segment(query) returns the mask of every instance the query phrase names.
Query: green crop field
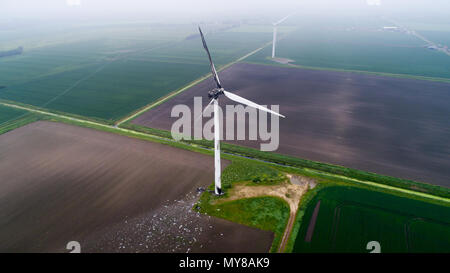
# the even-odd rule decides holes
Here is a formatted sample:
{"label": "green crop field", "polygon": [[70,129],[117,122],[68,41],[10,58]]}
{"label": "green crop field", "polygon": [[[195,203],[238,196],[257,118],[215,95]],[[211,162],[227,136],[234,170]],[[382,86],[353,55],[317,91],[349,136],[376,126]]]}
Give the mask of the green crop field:
{"label": "green crop field", "polygon": [[0,104],[0,135],[20,127],[38,120],[41,118],[39,115],[30,113],[24,110],[17,109],[4,106]]}
{"label": "green crop field", "polygon": [[[8,46],[1,45],[7,49],[24,46],[24,54],[0,58],[0,98],[58,111],[104,120],[115,121],[140,108],[178,89],[208,73],[209,64],[199,38],[185,39],[190,35],[198,33],[195,25],[112,24],[108,25],[81,27],[62,33],[49,27],[34,34],[28,30],[20,35],[11,31],[5,33]],[[262,32],[223,32],[212,32],[206,36],[215,61],[218,67],[233,61],[270,41],[271,34]]]}
{"label": "green crop field", "polygon": [[[450,78],[450,58],[443,53],[430,50],[424,47],[426,43],[413,35],[400,32],[382,30],[383,26],[390,26],[391,24],[380,19],[374,18],[366,20],[359,18],[350,18],[344,21],[331,18],[323,22],[319,22],[312,17],[311,20],[287,20],[286,24],[296,25],[297,29],[284,35],[280,35],[276,52],[277,57],[291,59],[295,65],[310,67],[363,71],[443,78]],[[271,48],[266,48],[246,60],[252,62],[270,64],[278,64],[270,60]],[[437,41],[444,41],[448,35],[443,31],[438,34],[434,33],[433,38]],[[436,34],[444,38],[435,38]]]}
{"label": "green crop field", "polygon": [[[370,252],[366,248],[368,242],[373,241],[379,242],[381,246],[381,252],[448,252],[450,244],[450,206],[433,204],[425,202],[396,196],[385,193],[360,188],[341,186],[332,186],[320,190],[309,203],[301,222],[301,226],[294,244],[293,252]],[[314,224],[314,209],[317,217]]]}
{"label": "green crop field", "polygon": [[13,109],[8,107],[2,106],[0,104],[0,127],[4,124],[14,120],[18,118],[26,113],[26,111],[21,110],[17,109]]}

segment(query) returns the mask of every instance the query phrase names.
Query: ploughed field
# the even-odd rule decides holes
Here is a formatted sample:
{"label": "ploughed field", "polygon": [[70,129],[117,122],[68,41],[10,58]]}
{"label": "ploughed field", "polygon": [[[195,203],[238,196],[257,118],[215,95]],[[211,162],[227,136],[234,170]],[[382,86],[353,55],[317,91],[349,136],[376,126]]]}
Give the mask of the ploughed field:
{"label": "ploughed field", "polygon": [[[322,71],[239,63],[221,72],[220,77],[223,86],[230,91],[264,105],[271,104],[280,105],[280,112],[287,117],[280,120],[280,144],[277,153],[369,171],[391,176],[415,180],[450,187],[450,163],[450,130],[449,126],[450,108],[450,84],[437,82],[395,78],[347,72]],[[170,114],[173,106],[179,104],[193,105],[193,96],[202,96],[204,107],[208,102],[207,91],[213,88],[213,81],[208,79],[147,112],[135,119],[133,123],[159,129],[169,130],[177,118],[171,118]],[[233,141],[233,143],[260,149],[259,141]],[[222,107],[227,104],[236,104],[221,96],[220,103]]]}
{"label": "ploughed field", "polygon": [[80,241],[82,252],[185,252],[189,251],[206,252],[268,252],[273,239],[273,233],[259,230],[199,214],[191,209],[198,197],[197,188],[209,185],[213,179],[213,157],[158,144],[65,124],[40,121],[0,135],[0,216],[0,252],[68,252],[65,245],[70,241]]}
{"label": "ploughed field", "polygon": [[450,206],[442,206],[374,191],[357,188],[335,186],[323,189],[311,200],[302,219],[301,225],[294,245],[293,252],[369,252],[373,247],[366,248],[369,242],[375,241],[380,244],[381,252],[439,252],[450,252]]}

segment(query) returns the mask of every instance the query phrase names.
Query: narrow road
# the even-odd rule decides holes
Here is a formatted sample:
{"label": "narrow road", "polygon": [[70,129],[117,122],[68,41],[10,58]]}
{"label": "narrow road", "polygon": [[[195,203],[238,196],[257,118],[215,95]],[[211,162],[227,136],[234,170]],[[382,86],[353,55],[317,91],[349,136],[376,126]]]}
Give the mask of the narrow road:
{"label": "narrow road", "polygon": [[283,253],[285,251],[287,243],[295,221],[296,215],[296,211],[292,212],[291,210],[289,219],[281,241],[277,252],[279,253]]}

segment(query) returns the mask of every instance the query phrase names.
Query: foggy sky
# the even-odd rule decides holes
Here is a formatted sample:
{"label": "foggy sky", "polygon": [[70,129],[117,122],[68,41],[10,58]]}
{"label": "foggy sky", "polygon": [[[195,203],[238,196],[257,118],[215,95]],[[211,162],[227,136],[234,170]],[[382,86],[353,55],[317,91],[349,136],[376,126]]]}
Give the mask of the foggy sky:
{"label": "foggy sky", "polygon": [[[305,13],[336,14],[359,13],[377,9],[391,13],[408,14],[439,14],[446,13],[450,14],[450,1],[445,0],[315,0],[184,0],[62,0],[0,0],[0,18],[38,18],[42,19],[88,17],[122,17],[143,16],[159,18],[183,17],[187,18],[196,16],[205,17],[218,17],[234,15],[285,14],[294,11],[299,11]],[[380,2],[380,5],[369,5],[368,2],[375,3]]]}

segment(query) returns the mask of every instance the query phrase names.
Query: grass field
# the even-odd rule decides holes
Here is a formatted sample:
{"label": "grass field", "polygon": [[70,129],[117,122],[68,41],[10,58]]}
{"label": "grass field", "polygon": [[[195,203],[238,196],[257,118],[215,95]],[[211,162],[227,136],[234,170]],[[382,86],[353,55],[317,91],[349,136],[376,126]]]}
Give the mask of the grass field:
{"label": "grass field", "polygon": [[9,122],[23,115],[27,112],[23,110],[15,109],[3,106],[0,105],[0,127],[5,123]]}
{"label": "grass field", "polygon": [[[114,25],[84,27],[85,33],[78,29],[70,30],[65,34],[47,29],[38,35],[33,35],[28,32],[14,35],[14,31],[8,31],[8,45],[11,47],[20,45],[24,46],[24,54],[0,59],[0,98],[45,108],[103,120],[114,121],[208,73],[209,65],[199,39],[184,39],[190,35],[196,33],[197,29],[192,25],[171,25],[134,24]],[[219,32],[206,35],[217,67],[233,61],[270,41],[270,33],[258,32]],[[67,33],[72,34],[70,40]]]}
{"label": "grass field", "polygon": [[[344,186],[332,186],[320,190],[309,203],[301,222],[301,226],[294,244],[293,252],[370,252],[366,248],[367,242],[376,241],[380,243],[382,252],[448,252],[450,244],[450,207],[436,205],[411,199],[399,197],[385,193],[359,188]],[[313,216],[316,209],[316,217]]]}

